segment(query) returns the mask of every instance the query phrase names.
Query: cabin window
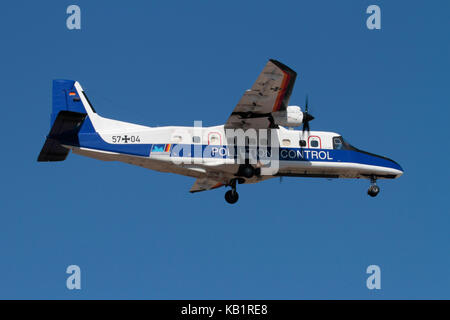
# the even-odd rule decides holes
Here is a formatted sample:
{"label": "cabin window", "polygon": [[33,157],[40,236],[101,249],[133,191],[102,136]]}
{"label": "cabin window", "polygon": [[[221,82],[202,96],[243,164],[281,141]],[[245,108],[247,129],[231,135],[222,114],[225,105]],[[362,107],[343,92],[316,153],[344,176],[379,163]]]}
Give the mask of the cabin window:
{"label": "cabin window", "polygon": [[180,135],[176,135],[172,137],[172,141],[175,143],[180,143],[182,141],[182,137]]}
{"label": "cabin window", "polygon": [[221,143],[221,138],[218,133],[209,133],[208,136],[208,144],[213,145],[220,145]]}
{"label": "cabin window", "polygon": [[282,145],[285,146],[289,146],[291,143],[292,142],[288,139],[283,139],[282,141]]}
{"label": "cabin window", "polygon": [[210,140],[210,144],[217,145],[215,144],[219,144],[219,140],[217,136],[211,136]]}
{"label": "cabin window", "polygon": [[300,140],[299,143],[300,147],[306,147],[307,144],[305,140]]}
{"label": "cabin window", "polygon": [[321,148],[321,141],[319,136],[310,136],[308,137],[309,147],[312,148]]}
{"label": "cabin window", "polygon": [[199,136],[193,136],[192,140],[194,144],[195,143],[200,143],[201,140]]}

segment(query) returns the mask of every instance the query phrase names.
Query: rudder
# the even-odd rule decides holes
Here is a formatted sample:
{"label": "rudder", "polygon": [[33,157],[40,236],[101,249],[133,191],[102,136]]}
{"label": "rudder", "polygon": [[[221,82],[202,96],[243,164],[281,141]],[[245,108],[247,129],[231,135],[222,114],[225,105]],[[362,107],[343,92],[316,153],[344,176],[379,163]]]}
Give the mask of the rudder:
{"label": "rudder", "polygon": [[[87,97],[78,82],[71,80],[63,80],[53,80],[52,97],[52,110],[50,124],[50,132],[47,137],[43,147],[38,157],[38,161],[64,161],[70,151],[62,145],[78,145],[78,135],[80,132],[85,133],[95,133],[95,130],[90,120],[89,115],[95,113]],[[83,99],[87,102],[83,104]]]}

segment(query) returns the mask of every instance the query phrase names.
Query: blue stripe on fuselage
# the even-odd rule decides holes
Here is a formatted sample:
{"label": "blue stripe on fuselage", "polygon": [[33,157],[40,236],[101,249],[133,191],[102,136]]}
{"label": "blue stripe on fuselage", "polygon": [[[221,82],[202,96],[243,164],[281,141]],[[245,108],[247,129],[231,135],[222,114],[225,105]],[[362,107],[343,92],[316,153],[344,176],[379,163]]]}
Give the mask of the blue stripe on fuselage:
{"label": "blue stripe on fuselage", "polygon": [[[403,171],[401,167],[394,161],[380,156],[368,154],[360,151],[352,150],[315,149],[297,148],[278,148],[279,160],[290,161],[308,161],[331,162],[338,162],[357,163],[391,168]],[[171,157],[194,157],[215,158],[220,159],[231,158],[230,151],[227,146],[174,144],[171,150]],[[266,159],[270,160],[271,148],[262,148],[257,150],[257,159]]]}
{"label": "blue stripe on fuselage", "polygon": [[[314,149],[298,148],[281,148],[278,149],[279,155],[279,160],[286,161],[308,161],[331,162],[357,163],[391,168],[403,171],[403,169],[395,162],[386,158],[368,154],[353,150]],[[104,141],[97,132],[91,132],[89,133],[79,133],[79,147],[87,148],[138,156],[149,157],[153,144],[111,144]],[[194,144],[172,144],[170,155],[172,157],[197,157],[223,159],[231,158],[231,152],[227,146],[202,145]],[[260,148],[258,154],[258,159],[270,159],[271,152],[277,150],[273,148]],[[265,157],[266,153],[269,157]]]}

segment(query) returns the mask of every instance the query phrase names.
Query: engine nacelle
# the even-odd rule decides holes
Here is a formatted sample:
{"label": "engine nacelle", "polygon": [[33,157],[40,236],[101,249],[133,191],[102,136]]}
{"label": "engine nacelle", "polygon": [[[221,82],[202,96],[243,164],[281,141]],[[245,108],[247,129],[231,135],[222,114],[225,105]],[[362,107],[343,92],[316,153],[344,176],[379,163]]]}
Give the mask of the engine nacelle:
{"label": "engine nacelle", "polygon": [[303,112],[302,112],[300,107],[298,106],[288,106],[285,111],[281,111],[273,112],[272,115],[274,119],[275,124],[287,127],[295,127],[300,126],[303,122]]}

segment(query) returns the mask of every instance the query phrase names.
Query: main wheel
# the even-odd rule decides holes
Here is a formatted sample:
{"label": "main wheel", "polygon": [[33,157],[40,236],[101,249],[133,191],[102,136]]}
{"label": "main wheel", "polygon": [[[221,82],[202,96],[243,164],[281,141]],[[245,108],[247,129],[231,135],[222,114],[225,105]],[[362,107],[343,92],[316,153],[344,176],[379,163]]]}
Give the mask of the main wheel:
{"label": "main wheel", "polygon": [[228,203],[233,204],[237,202],[239,198],[239,196],[237,192],[232,190],[230,190],[225,193],[225,199]]}
{"label": "main wheel", "polygon": [[247,178],[252,178],[255,173],[255,172],[254,168],[250,165],[247,165],[242,168],[242,175]]}
{"label": "main wheel", "polygon": [[371,185],[368,190],[368,195],[372,197],[373,197],[377,196],[380,190],[380,188],[376,185]]}

